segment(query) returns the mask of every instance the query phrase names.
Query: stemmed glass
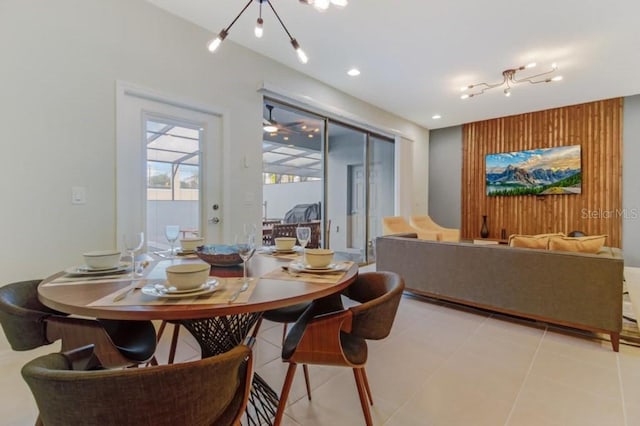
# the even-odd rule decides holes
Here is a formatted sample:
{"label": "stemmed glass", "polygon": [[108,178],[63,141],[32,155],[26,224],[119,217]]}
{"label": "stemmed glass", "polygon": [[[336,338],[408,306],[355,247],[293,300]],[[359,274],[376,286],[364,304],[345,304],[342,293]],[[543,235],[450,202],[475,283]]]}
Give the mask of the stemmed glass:
{"label": "stemmed glass", "polygon": [[126,234],[123,235],[123,242],[125,249],[129,254],[131,258],[131,262],[132,266],[130,277],[134,278],[136,274],[135,252],[141,249],[144,243],[144,232],[138,232],[140,233]]}
{"label": "stemmed glass", "polygon": [[246,265],[247,261],[251,258],[254,253],[256,248],[255,241],[255,233],[246,233],[242,236],[236,236],[236,246],[238,250],[239,255],[243,261],[243,281],[246,286],[251,279],[247,277],[247,270]]}
{"label": "stemmed glass", "polygon": [[296,230],[296,235],[299,243],[303,250],[304,252],[304,249],[308,243],[310,239],[311,235],[311,228],[309,227],[297,227]]}
{"label": "stemmed glass", "polygon": [[179,232],[180,228],[178,225],[167,225],[165,229],[165,236],[168,241],[170,244],[171,248],[169,253],[171,258],[175,257],[175,252],[174,247],[175,243],[179,236]]}

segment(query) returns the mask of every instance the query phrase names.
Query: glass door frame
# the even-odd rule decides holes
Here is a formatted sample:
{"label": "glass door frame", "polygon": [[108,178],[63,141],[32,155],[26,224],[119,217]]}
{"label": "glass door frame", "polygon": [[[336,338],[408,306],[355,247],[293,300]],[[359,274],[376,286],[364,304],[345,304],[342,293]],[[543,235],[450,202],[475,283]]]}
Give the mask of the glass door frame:
{"label": "glass door frame", "polygon": [[[327,219],[328,209],[327,196],[329,189],[329,172],[328,168],[329,140],[329,128],[331,124],[342,126],[364,134],[365,136],[365,143],[363,156],[363,160],[365,168],[365,181],[364,202],[366,207],[365,218],[365,225],[363,246],[364,262],[366,264],[370,263],[370,243],[374,244],[371,240],[371,227],[369,222],[370,200],[370,181],[369,176],[370,172],[371,148],[372,138],[382,139],[394,144],[394,156],[397,155],[397,141],[396,135],[387,135],[381,132],[371,130],[364,125],[360,127],[356,124],[351,124],[335,118],[331,117],[326,113],[314,111],[313,110],[295,103],[266,95],[264,95],[262,101],[263,107],[266,102],[276,103],[298,111],[302,113],[311,115],[323,122],[324,131],[321,150],[322,154],[323,183],[322,188],[322,214],[321,227],[323,246],[326,245],[327,236],[331,229],[327,230]],[[397,163],[394,158],[393,171],[394,182],[398,179],[396,167]],[[396,193],[396,186],[394,183],[394,199],[390,201],[395,203]]]}

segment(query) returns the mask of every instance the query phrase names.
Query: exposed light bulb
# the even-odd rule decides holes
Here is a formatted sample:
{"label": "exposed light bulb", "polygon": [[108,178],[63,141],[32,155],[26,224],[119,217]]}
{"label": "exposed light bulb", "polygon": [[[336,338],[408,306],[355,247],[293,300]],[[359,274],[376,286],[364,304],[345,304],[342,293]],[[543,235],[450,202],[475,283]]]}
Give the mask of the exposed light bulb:
{"label": "exposed light bulb", "polygon": [[432,116],[432,119],[437,120],[441,118],[441,115],[440,114],[436,114]]}
{"label": "exposed light bulb", "polygon": [[553,70],[557,69],[557,65],[556,63],[552,63],[551,67],[552,67]]}
{"label": "exposed light bulb", "polygon": [[504,89],[504,93],[506,97],[510,97],[511,95],[511,91],[508,87],[507,89]]}
{"label": "exposed light bulb", "polygon": [[357,68],[353,68],[349,70],[348,70],[347,74],[350,76],[354,77],[360,75],[361,73]]}
{"label": "exposed light bulb", "polygon": [[207,45],[208,50],[213,53],[227,36],[228,34],[226,30],[222,29],[216,38],[212,39]]}
{"label": "exposed light bulb", "polygon": [[308,58],[306,54],[301,48],[299,44],[296,39],[291,39],[291,43],[296,52],[298,56],[299,61],[304,64],[308,63]]}
{"label": "exposed light bulb", "polygon": [[263,20],[262,18],[258,18],[254,29],[254,33],[257,38],[261,38],[262,37],[264,32],[263,29]]}
{"label": "exposed light bulb", "polygon": [[468,94],[464,94],[459,97],[464,100],[465,99],[467,99],[471,96]]}
{"label": "exposed light bulb", "polygon": [[561,81],[563,78],[563,76],[559,75],[561,76],[556,76],[551,79],[553,81]]}
{"label": "exposed light bulb", "polygon": [[348,5],[348,0],[330,0],[330,2],[334,5],[338,7],[344,7]]}
{"label": "exposed light bulb", "polygon": [[264,131],[270,133],[277,132],[278,128],[276,126],[270,125],[265,125],[263,128]]}
{"label": "exposed light bulb", "polygon": [[535,62],[532,62],[528,64],[524,67],[528,69],[533,68],[537,65]]}

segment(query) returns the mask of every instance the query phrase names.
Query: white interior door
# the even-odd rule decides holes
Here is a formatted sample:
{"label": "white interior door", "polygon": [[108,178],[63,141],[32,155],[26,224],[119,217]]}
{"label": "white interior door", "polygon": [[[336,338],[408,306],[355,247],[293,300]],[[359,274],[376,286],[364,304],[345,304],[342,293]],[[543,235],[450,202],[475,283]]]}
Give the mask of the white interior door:
{"label": "white interior door", "polygon": [[[117,168],[116,196],[117,200],[117,241],[121,244],[122,235],[126,233],[146,231],[150,215],[148,211],[149,206],[147,149],[149,141],[147,124],[151,118],[174,125],[197,130],[199,136],[199,181],[197,198],[198,202],[196,224],[198,233],[204,237],[207,243],[219,242],[222,238],[221,226],[223,197],[222,148],[222,118],[218,113],[196,106],[137,90],[119,86],[117,105],[117,148],[116,152]],[[194,219],[177,207],[175,219],[165,217],[161,220],[183,220],[186,225]],[[165,150],[166,157],[158,157],[168,161],[170,150]],[[154,240],[161,240],[160,235],[153,235]]]}

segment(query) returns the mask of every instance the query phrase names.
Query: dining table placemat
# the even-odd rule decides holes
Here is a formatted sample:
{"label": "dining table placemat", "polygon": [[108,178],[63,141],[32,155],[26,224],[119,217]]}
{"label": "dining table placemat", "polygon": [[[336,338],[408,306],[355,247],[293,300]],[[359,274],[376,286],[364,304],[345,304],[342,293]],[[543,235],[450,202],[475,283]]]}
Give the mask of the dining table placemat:
{"label": "dining table placemat", "polygon": [[[114,282],[131,281],[131,279],[126,272],[125,274],[98,276],[73,276],[63,275],[51,281],[41,284],[45,287],[61,286],[68,285],[85,284],[109,282]],[[141,278],[134,279],[138,282]]]}
{"label": "dining table placemat", "polygon": [[[144,285],[165,283],[165,280],[141,280],[137,282],[135,290],[119,301],[113,301],[120,294],[127,291],[126,287],[105,296],[88,304],[88,306],[123,306],[144,305],[148,306],[157,305],[176,305],[185,304],[189,305],[198,304],[228,304],[231,296],[242,286],[243,282],[242,278],[225,278],[212,276],[211,279],[218,279],[218,284],[214,292],[190,297],[188,295],[178,298],[165,298],[147,295],[143,294],[140,290]],[[248,302],[260,279],[253,278],[249,283],[247,290],[240,293],[233,304],[240,304]]]}
{"label": "dining table placemat", "polygon": [[339,282],[343,277],[345,273],[349,270],[353,263],[349,261],[339,264],[344,265],[344,269],[338,271],[326,273],[317,273],[302,271],[293,271],[286,267],[280,267],[265,274],[260,278],[268,279],[300,281],[316,283],[335,284]]}

